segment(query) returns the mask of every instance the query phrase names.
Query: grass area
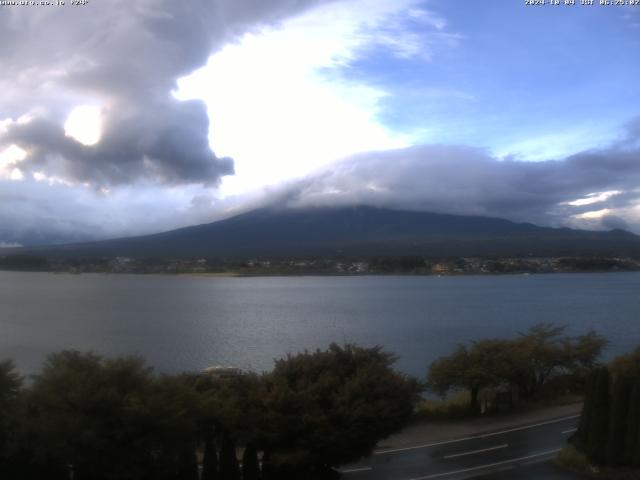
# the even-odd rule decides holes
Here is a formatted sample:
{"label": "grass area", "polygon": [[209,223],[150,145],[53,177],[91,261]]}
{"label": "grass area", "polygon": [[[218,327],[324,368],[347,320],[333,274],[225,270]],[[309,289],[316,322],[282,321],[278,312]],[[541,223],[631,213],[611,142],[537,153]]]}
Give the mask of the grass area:
{"label": "grass area", "polygon": [[[463,391],[442,400],[432,399],[425,399],[420,402],[417,407],[412,420],[416,423],[433,420],[457,419],[468,418],[476,416],[470,408],[470,395],[468,391]],[[516,403],[513,408],[504,407],[499,410],[491,409],[480,416],[507,414],[517,412],[524,412],[541,408],[582,403],[585,395],[573,393],[567,393],[565,394],[544,398],[531,402],[525,402],[521,401]]]}
{"label": "grass area", "polygon": [[571,445],[568,445],[559,452],[554,461],[558,466],[578,473],[589,474],[595,473],[586,456],[586,455]]}
{"label": "grass area", "polygon": [[444,400],[424,399],[417,407],[413,419],[416,423],[430,420],[443,419],[462,418],[474,416],[469,406],[470,402],[470,396],[468,392],[461,392]]}

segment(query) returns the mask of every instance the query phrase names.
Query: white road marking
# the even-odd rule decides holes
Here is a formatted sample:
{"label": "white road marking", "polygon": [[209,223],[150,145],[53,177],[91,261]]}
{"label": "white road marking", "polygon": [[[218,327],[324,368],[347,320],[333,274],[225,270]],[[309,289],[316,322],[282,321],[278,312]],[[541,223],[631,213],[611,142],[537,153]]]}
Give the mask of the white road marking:
{"label": "white road marking", "polygon": [[568,429],[561,432],[563,434],[567,434],[572,433],[578,430],[576,429],[578,428],[570,428],[572,429]]}
{"label": "white road marking", "polygon": [[466,441],[477,439],[481,439],[499,435],[538,427],[561,422],[581,417],[579,414],[538,423],[536,424],[518,427],[513,428],[497,432],[494,432],[486,434],[477,435],[450,440],[432,443],[399,448],[374,451],[372,455],[379,455],[400,452],[420,449]]}
{"label": "white road marking", "polygon": [[559,452],[562,449],[556,449],[521,457],[502,461],[469,468],[453,471],[412,478],[411,480],[425,480],[459,474],[500,466],[521,461],[549,455]]}
{"label": "white road marking", "polygon": [[460,453],[448,455],[443,456],[444,459],[448,459],[480,453],[506,448],[510,445],[507,444],[491,447],[476,450]]}
{"label": "white road marking", "polygon": [[354,468],[343,470],[339,470],[341,474],[355,473],[357,472],[370,471],[374,469],[371,467],[357,467],[359,468]]}

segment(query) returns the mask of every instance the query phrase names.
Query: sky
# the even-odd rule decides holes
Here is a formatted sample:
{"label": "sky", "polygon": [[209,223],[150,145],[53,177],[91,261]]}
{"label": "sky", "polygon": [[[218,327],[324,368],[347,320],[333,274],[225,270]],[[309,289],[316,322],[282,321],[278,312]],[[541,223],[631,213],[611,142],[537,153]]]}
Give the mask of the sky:
{"label": "sky", "polygon": [[430,211],[491,216],[546,225],[596,229],[624,228],[640,234],[640,7],[609,5],[525,5],[525,1],[419,0],[146,0],[89,1],[86,5],[0,5],[0,247],[97,239],[155,232],[215,220],[264,205],[313,206],[363,204]]}

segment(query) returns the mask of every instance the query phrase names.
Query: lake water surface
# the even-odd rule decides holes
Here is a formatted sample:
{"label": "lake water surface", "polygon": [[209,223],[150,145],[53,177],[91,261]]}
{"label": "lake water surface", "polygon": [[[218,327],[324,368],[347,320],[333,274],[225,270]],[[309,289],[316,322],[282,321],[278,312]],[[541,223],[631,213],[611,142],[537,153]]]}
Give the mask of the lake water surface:
{"label": "lake water surface", "polygon": [[229,364],[260,371],[271,369],[275,358],[307,349],[324,348],[331,342],[353,342],[368,346],[379,344],[398,355],[397,368],[414,375],[424,375],[428,362],[451,351],[458,343],[480,338],[510,336],[542,321],[565,325],[572,335],[595,329],[611,340],[606,352],[607,358],[640,345],[640,273],[435,277],[405,276],[222,278],[218,277],[84,274],[78,275],[0,272],[0,358],[12,357],[24,373],[35,373],[48,353],[64,349],[92,350],[107,355],[140,354],[160,372],[198,370],[211,364]]}

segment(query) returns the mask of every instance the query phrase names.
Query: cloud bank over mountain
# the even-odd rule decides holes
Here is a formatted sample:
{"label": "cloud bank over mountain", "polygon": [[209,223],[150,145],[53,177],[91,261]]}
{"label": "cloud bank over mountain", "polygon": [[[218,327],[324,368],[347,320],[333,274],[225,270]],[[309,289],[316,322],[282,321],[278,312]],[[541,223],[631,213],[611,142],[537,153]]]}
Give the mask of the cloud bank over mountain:
{"label": "cloud bank over mountain", "polygon": [[469,214],[530,221],[546,225],[570,225],[595,228],[629,228],[640,232],[640,119],[629,124],[619,140],[604,148],[579,152],[565,159],[536,162],[527,162],[514,159],[499,159],[480,149],[463,146],[425,145],[396,150],[363,153],[343,161],[317,174],[294,184],[281,193],[281,200],[292,206],[366,204],[378,206],[391,206],[445,213]]}

